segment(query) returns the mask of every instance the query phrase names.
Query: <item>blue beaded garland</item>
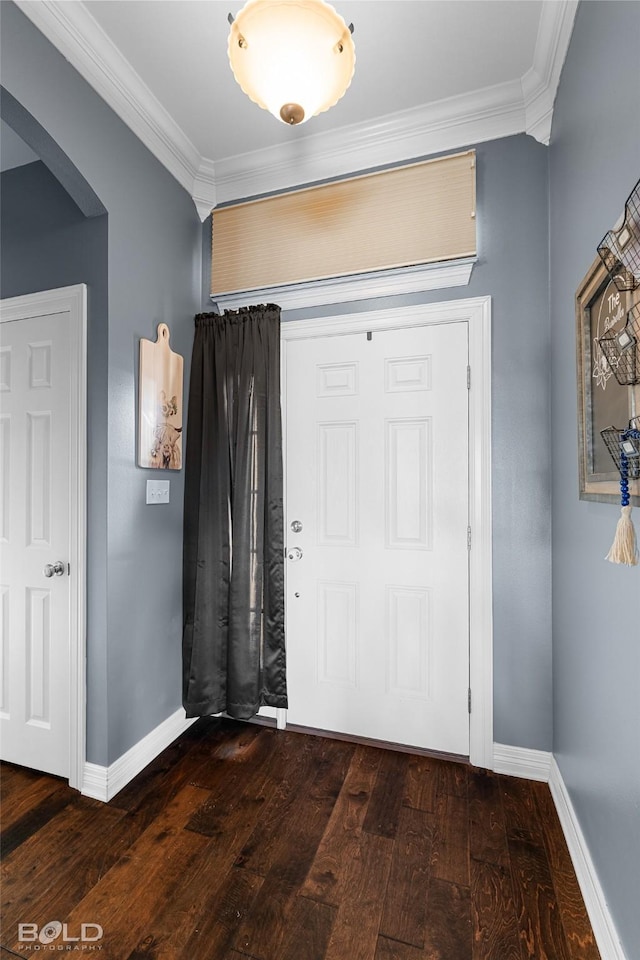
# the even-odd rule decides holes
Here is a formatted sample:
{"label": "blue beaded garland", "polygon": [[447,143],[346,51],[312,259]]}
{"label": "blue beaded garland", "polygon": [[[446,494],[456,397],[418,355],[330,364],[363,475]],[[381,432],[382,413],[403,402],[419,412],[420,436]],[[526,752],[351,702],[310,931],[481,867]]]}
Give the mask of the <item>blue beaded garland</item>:
{"label": "blue beaded garland", "polygon": [[[621,506],[629,506],[630,500],[628,474],[628,458],[621,446],[620,455],[620,468],[621,478],[620,482],[621,494]],[[621,442],[627,439],[640,439],[640,430],[630,429],[621,434]]]}

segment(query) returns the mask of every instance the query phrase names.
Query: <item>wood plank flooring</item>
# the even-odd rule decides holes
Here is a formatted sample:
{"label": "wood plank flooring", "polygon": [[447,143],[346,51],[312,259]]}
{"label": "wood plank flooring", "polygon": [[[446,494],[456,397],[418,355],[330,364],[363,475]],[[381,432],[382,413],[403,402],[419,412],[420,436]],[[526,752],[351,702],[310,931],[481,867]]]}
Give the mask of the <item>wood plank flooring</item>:
{"label": "wood plank flooring", "polygon": [[[600,960],[548,786],[496,775],[465,765],[260,726],[213,718],[198,721],[107,805],[80,796],[59,780],[19,767],[2,764],[2,958],[56,954],[98,955],[109,960],[535,960]],[[20,940],[18,924],[35,924],[26,931],[30,937],[55,921],[67,925],[51,944]],[[83,924],[100,924],[104,935],[97,941],[70,940],[81,935]]]}

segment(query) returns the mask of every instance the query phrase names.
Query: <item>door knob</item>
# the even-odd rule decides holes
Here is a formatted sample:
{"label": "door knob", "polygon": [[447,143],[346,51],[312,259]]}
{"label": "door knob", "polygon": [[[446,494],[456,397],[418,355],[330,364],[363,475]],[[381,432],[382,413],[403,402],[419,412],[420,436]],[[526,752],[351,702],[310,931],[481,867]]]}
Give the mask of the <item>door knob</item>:
{"label": "door knob", "polygon": [[300,533],[303,529],[303,525],[301,521],[297,520],[293,520],[290,525],[292,532],[296,533]]}
{"label": "door knob", "polygon": [[302,559],[303,553],[302,549],[296,546],[290,549],[289,550],[287,555],[289,560],[293,561],[297,561]]}
{"label": "door knob", "polygon": [[61,561],[57,561],[52,564],[46,564],[43,571],[45,577],[50,578],[54,576],[62,576],[65,571],[65,564]]}

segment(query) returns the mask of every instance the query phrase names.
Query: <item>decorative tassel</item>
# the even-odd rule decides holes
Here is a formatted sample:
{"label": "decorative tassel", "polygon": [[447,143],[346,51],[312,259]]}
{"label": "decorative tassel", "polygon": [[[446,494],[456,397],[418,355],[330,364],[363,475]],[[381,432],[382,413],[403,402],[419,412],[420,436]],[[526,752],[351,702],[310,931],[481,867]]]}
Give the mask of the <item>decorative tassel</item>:
{"label": "decorative tassel", "polygon": [[634,526],[631,516],[632,507],[624,504],[621,509],[621,516],[618,522],[613,543],[606,557],[609,562],[632,566],[638,564],[638,551]]}
{"label": "decorative tassel", "polygon": [[628,474],[628,459],[622,443],[630,437],[640,438],[640,430],[630,429],[622,434],[620,453],[620,468],[621,478],[620,482],[621,496],[621,516],[618,522],[613,543],[605,559],[613,563],[622,564],[632,566],[638,564],[638,552],[635,529],[631,517],[631,511]]}

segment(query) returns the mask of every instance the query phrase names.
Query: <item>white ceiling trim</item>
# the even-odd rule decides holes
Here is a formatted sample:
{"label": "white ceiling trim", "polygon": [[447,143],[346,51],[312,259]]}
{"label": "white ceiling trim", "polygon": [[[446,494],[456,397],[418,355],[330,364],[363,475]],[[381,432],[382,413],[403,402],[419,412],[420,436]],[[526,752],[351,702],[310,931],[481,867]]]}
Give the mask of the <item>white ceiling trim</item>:
{"label": "white ceiling trim", "polygon": [[223,294],[212,294],[210,298],[220,309],[236,309],[249,303],[276,303],[284,310],[307,308],[316,308],[329,304],[343,304],[355,301],[429,291],[468,285],[476,258],[464,258],[451,261],[378,271],[322,280],[311,281]]}
{"label": "white ceiling trim", "polygon": [[53,0],[16,0],[16,4],[22,11],[72,65],[188,192],[193,195],[196,174],[202,161],[199,152],[81,2],[61,4]]}
{"label": "white ceiling trim", "polygon": [[227,202],[345,175],[364,170],[418,158],[525,131],[525,114],[520,81],[512,81],[376,119],[336,130],[314,135],[222,160],[216,163],[216,189],[218,202]]}
{"label": "white ceiling trim", "polygon": [[219,200],[216,183],[216,171],[214,161],[202,157],[200,161],[192,193],[192,197],[196,206],[200,218],[203,222],[209,215]]}
{"label": "white ceiling trim", "polygon": [[522,79],[522,86],[526,119],[526,132],[545,145],[549,144],[554,104],[561,73],[571,36],[579,0],[564,0],[560,3],[548,2],[543,3],[532,67],[525,74]]}
{"label": "white ceiling trim", "polygon": [[578,0],[561,0],[543,3],[533,64],[523,78],[360,124],[221,160],[215,164],[199,152],[81,2],[61,5],[53,0],[16,0],[20,8],[191,195],[202,220],[218,202],[227,202],[428,155],[523,132],[548,145],[554,100],[574,21]]}

